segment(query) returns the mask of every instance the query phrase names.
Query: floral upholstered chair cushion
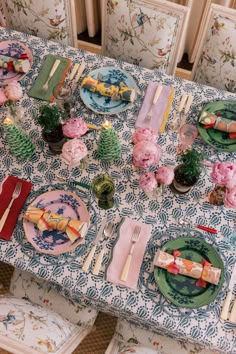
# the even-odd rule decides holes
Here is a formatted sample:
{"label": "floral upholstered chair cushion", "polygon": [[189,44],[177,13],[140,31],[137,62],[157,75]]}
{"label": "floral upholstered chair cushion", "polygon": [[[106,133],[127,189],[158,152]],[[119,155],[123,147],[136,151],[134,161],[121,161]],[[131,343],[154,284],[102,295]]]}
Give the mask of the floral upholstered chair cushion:
{"label": "floral upholstered chair cushion", "polygon": [[206,23],[205,34],[200,45],[198,54],[196,58],[192,73],[194,81],[212,86],[221,89],[236,93],[236,49],[235,45],[236,41],[236,11],[231,9],[227,9],[221,6],[212,5],[208,19]]}
{"label": "floral upholstered chair cushion", "polygon": [[40,279],[29,273],[15,269],[13,275],[11,279],[10,287],[10,291],[15,297],[22,298],[29,300],[44,307],[49,308],[59,314],[72,323],[76,324],[90,331],[93,326],[97,316],[98,312],[90,307],[80,304],[74,302],[66,298],[58,293],[55,286],[42,279]]}
{"label": "floral upholstered chair cushion", "polygon": [[214,354],[218,354],[215,352],[210,350],[205,347],[190,343],[188,341],[181,339],[179,340],[155,333],[139,327],[125,320],[118,319],[116,329],[113,337],[107,349],[105,354],[122,354],[131,353],[144,354],[146,349],[146,354]]}
{"label": "floral upholstered chair cushion", "polygon": [[176,67],[178,55],[178,50],[181,50],[181,41],[184,37],[185,33],[185,27],[188,17],[189,8],[168,2],[165,2],[157,0],[144,3],[140,0],[130,1],[125,0],[115,1],[108,0],[104,9],[104,26],[102,42],[103,54],[107,56],[152,69],[157,69],[172,75]]}
{"label": "floral upholstered chair cushion", "polygon": [[11,350],[11,345],[15,344],[13,348],[17,348],[17,353],[23,353],[21,346],[31,348],[30,353],[34,353],[34,350],[46,353],[56,353],[73,337],[79,332],[79,328],[75,325],[64,319],[56,313],[23,299],[18,299],[11,296],[0,296],[0,342],[1,347]]}
{"label": "floral upholstered chair cushion", "polygon": [[42,1],[34,0],[29,1],[21,0],[16,1],[14,0],[2,0],[4,12],[6,19],[6,27],[22,32],[28,33],[32,35],[51,40],[67,45],[76,45],[76,30],[75,17],[72,4],[74,0],[64,0],[60,1],[56,0],[40,0]]}

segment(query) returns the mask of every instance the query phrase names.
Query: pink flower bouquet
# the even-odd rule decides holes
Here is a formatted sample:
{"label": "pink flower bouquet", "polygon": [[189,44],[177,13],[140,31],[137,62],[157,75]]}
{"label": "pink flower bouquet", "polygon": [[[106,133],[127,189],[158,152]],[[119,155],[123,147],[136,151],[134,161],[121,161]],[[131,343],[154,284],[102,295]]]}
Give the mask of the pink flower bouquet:
{"label": "pink flower bouquet", "polygon": [[82,159],[87,155],[88,151],[86,146],[83,142],[78,139],[74,139],[67,141],[63,146],[62,151],[61,158],[72,168],[80,165]]}
{"label": "pink flower bouquet", "polygon": [[139,184],[140,188],[144,190],[144,192],[151,192],[155,189],[157,188],[157,183],[154,172],[145,172],[140,176],[139,180]]}
{"label": "pink flower bouquet", "polygon": [[234,188],[226,188],[224,201],[224,205],[227,207],[232,208],[236,208],[236,186],[232,187]]}
{"label": "pink flower bouquet", "polygon": [[150,141],[154,143],[156,142],[158,135],[155,131],[150,128],[140,128],[133,134],[132,138],[132,142],[135,144],[136,144],[141,141]]}
{"label": "pink flower bouquet", "polygon": [[87,125],[84,121],[78,118],[70,118],[63,126],[63,133],[66,137],[73,138],[78,138],[85,134],[88,130]]}
{"label": "pink flower bouquet", "polygon": [[141,168],[148,168],[155,165],[159,162],[162,155],[162,151],[160,147],[157,144],[150,141],[140,141],[134,146],[133,153],[133,162],[136,167]]}
{"label": "pink flower bouquet", "polygon": [[232,188],[232,187],[236,186],[236,165],[230,162],[218,162],[213,165],[211,176],[213,180],[213,182],[220,185],[225,186],[228,188]]}
{"label": "pink flower bouquet", "polygon": [[5,94],[7,97],[9,101],[17,101],[21,99],[23,95],[22,89],[20,85],[17,81],[14,80],[10,82],[5,89]]}
{"label": "pink flower bouquet", "polygon": [[174,178],[174,168],[171,166],[160,166],[156,172],[155,177],[157,181],[159,184],[170,185],[172,182]]}

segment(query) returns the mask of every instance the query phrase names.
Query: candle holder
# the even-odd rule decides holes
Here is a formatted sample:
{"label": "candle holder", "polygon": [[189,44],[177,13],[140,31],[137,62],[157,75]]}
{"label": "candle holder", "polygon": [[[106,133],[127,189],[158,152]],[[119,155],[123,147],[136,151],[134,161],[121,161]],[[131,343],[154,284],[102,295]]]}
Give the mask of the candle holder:
{"label": "candle holder", "polygon": [[6,134],[6,138],[10,148],[11,153],[15,156],[18,160],[23,161],[31,157],[35,150],[35,147],[27,136],[24,135],[20,129],[18,129],[14,123],[13,119],[10,117],[6,117],[4,121],[3,122],[4,129]]}
{"label": "candle holder", "polygon": [[98,204],[100,208],[104,209],[108,209],[112,208],[114,204],[114,200],[113,197],[115,193],[115,186],[113,181],[111,177],[107,174],[102,174],[95,177],[95,178],[92,182],[92,191],[98,200]]}
{"label": "candle holder", "polygon": [[111,123],[107,120],[102,124],[101,128],[101,132],[98,144],[98,155],[100,159],[109,162],[111,162],[120,158],[121,154],[121,148],[119,140],[117,135]]}

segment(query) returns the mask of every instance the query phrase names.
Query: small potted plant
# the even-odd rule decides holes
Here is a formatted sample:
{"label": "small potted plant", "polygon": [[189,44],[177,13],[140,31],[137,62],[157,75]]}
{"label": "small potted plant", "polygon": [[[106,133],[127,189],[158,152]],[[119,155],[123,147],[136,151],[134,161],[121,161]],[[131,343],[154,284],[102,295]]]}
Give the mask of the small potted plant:
{"label": "small potted plant", "polygon": [[195,184],[198,180],[203,166],[203,154],[194,149],[184,151],[179,157],[180,164],[175,168],[174,175],[174,179],[171,185],[171,189],[175,192],[180,194],[187,193]]}
{"label": "small potted plant", "polygon": [[42,105],[39,109],[39,115],[37,116],[37,120],[39,124],[42,128],[42,135],[43,139],[47,142],[51,151],[55,154],[60,154],[62,150],[62,147],[66,140],[63,134],[62,125],[61,120],[63,116],[63,112],[61,110],[57,105],[53,104],[49,105]]}

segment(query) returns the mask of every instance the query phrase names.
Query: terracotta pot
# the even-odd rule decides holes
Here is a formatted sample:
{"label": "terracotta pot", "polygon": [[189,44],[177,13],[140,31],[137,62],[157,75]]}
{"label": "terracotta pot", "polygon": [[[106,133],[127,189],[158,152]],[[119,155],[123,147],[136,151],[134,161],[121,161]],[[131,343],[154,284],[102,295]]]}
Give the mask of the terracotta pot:
{"label": "terracotta pot", "polygon": [[199,176],[196,176],[191,182],[187,181],[183,178],[179,172],[178,174],[179,168],[183,165],[180,165],[176,167],[174,171],[175,175],[174,179],[170,187],[173,192],[179,194],[184,194],[190,191],[199,179]]}
{"label": "terracotta pot", "polygon": [[208,198],[210,204],[218,206],[223,205],[224,205],[224,201],[226,188],[225,186],[217,185],[216,185],[214,189],[209,193]]}
{"label": "terracotta pot", "polygon": [[65,143],[67,139],[64,136],[62,130],[62,125],[60,125],[59,127],[52,132],[48,133],[43,130],[42,132],[42,136],[44,140],[49,146],[50,151],[54,154],[60,154],[62,151],[62,147],[64,143]]}

